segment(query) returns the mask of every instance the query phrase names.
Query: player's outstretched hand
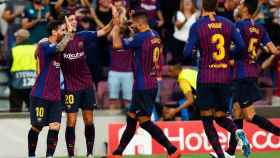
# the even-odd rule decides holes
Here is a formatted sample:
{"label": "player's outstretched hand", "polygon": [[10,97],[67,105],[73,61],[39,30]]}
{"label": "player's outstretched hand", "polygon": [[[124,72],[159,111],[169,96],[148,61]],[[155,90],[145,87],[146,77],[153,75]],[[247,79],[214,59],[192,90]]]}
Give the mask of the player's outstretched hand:
{"label": "player's outstretched hand", "polygon": [[112,12],[113,18],[117,18],[119,15],[119,14],[116,8],[113,4],[110,4],[110,7]]}
{"label": "player's outstretched hand", "polygon": [[68,32],[72,33],[74,30],[70,22],[69,21],[68,17],[66,15],[65,17],[65,21],[67,29]]}

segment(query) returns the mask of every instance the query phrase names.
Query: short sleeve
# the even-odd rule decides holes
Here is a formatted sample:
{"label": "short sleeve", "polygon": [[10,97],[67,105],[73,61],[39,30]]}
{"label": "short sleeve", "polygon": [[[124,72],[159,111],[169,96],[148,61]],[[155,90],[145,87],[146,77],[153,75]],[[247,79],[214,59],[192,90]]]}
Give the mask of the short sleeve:
{"label": "short sleeve", "polygon": [[56,52],[56,44],[52,44],[48,42],[42,42],[44,43],[40,43],[38,47],[41,47],[44,52],[44,55],[47,56],[51,56],[55,54]]}
{"label": "short sleeve", "polygon": [[232,24],[230,25],[231,29],[231,38],[235,46],[235,47],[230,53],[230,58],[240,57],[240,54],[242,57],[243,53],[242,53],[246,48],[246,46],[244,41],[240,33],[241,31],[241,27],[242,27],[240,23],[237,23],[235,27],[234,24]]}
{"label": "short sleeve", "polygon": [[95,31],[80,31],[82,32],[78,32],[77,35],[78,36],[79,36],[83,38],[87,41],[95,40],[97,37],[97,32]]}
{"label": "short sleeve", "polygon": [[186,44],[183,51],[183,55],[186,57],[187,57],[191,56],[192,52],[192,50],[196,45],[199,41],[199,39],[197,29],[197,23],[194,23],[191,28],[190,30],[190,34],[188,39],[187,40]]}
{"label": "short sleeve", "polygon": [[184,94],[186,94],[193,91],[192,90],[192,89],[189,83],[187,82],[189,81],[183,80],[179,80],[179,84],[180,88]]}
{"label": "short sleeve", "polygon": [[141,39],[139,35],[138,34],[132,37],[123,39],[123,47],[126,49],[135,48],[140,47],[141,43]]}
{"label": "short sleeve", "polygon": [[262,27],[263,35],[262,33],[261,42],[263,45],[267,45],[270,41],[271,43],[271,40],[266,30],[264,30],[266,29]]}

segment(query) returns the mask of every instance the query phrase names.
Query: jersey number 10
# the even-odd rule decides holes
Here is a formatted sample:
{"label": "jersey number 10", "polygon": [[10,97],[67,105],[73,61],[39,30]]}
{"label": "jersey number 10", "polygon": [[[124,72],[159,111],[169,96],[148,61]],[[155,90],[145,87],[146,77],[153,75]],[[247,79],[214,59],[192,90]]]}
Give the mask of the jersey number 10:
{"label": "jersey number 10", "polygon": [[40,118],[44,117],[44,108],[42,107],[36,107],[35,111],[36,109],[36,116],[38,117],[42,117]]}

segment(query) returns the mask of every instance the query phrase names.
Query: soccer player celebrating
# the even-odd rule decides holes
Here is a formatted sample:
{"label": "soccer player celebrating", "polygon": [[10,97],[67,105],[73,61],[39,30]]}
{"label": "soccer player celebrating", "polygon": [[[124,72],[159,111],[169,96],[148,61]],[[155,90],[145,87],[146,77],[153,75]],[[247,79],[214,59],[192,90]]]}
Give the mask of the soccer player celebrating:
{"label": "soccer player celebrating", "polygon": [[173,158],[177,158],[180,156],[179,152],[176,147],[171,144],[160,128],[151,121],[151,115],[153,107],[155,102],[155,98],[157,93],[157,72],[159,68],[159,60],[162,52],[162,44],[159,35],[155,31],[150,29],[148,22],[148,18],[145,12],[139,11],[132,15],[132,25],[137,33],[132,37],[128,39],[121,40],[119,25],[115,25],[114,30],[112,34],[113,44],[113,48],[118,49],[123,48],[128,49],[130,48],[134,50],[135,54],[134,59],[134,73],[135,79],[133,89],[132,103],[127,114],[127,125],[125,130],[121,138],[120,143],[118,147],[113,153],[113,155],[108,157],[115,158],[122,157],[121,155],[132,138],[135,133],[138,121],[142,128],[149,132],[154,139],[163,146],[165,147],[168,153],[168,157]]}
{"label": "soccer player celebrating", "polygon": [[30,158],[35,158],[35,152],[37,144],[38,136],[43,127],[48,125],[49,129],[47,139],[47,148],[46,157],[53,157],[57,143],[58,138],[58,134],[60,127],[61,116],[63,107],[60,103],[61,99],[60,82],[60,67],[59,54],[65,47],[67,43],[70,39],[71,34],[68,33],[63,37],[65,33],[66,27],[63,21],[54,21],[49,24],[48,29],[50,36],[44,39],[39,42],[36,54],[36,58],[38,63],[38,74],[35,85],[33,87],[30,95],[31,99],[30,111],[31,123],[32,126],[28,134],[28,153]]}
{"label": "soccer player celebrating", "polygon": [[95,100],[95,94],[93,88],[93,83],[90,71],[88,67],[86,62],[86,58],[84,48],[84,41],[96,41],[95,38],[106,35],[110,31],[112,27],[111,23],[110,23],[102,29],[97,31],[84,31],[75,33],[77,27],[77,23],[76,16],[73,14],[69,15],[68,19],[73,29],[74,35],[67,45],[65,49],[62,53],[61,62],[61,68],[63,73],[64,79],[65,88],[64,103],[66,107],[67,117],[67,124],[65,136],[68,153],[68,157],[74,157],[75,135],[75,129],[78,109],[81,108],[82,110],[83,118],[85,126],[85,135],[87,150],[87,157],[92,157],[93,149],[95,134],[95,128],[93,122],[93,110],[96,103]]}
{"label": "soccer player celebrating", "polygon": [[[187,42],[184,51],[184,56],[190,56],[192,53],[193,46],[198,46],[201,56],[199,64],[199,69],[197,85],[197,104],[199,108],[204,128],[209,141],[213,148],[218,158],[225,158],[225,155],[221,147],[216,130],[213,124],[213,119],[221,126],[237,136],[241,141],[242,139],[244,155],[247,156],[250,154],[250,148],[246,137],[243,130],[238,130],[234,122],[226,117],[227,104],[229,103],[230,94],[229,85],[231,80],[229,60],[231,56],[236,56],[246,47],[240,35],[235,28],[233,23],[225,18],[216,15],[215,12],[217,5],[217,0],[203,0],[202,3],[203,9],[202,16],[191,28],[190,33],[190,37]],[[230,53],[230,46],[232,41],[233,41],[237,50],[233,51],[239,53]]]}
{"label": "soccer player celebrating", "polygon": [[[247,48],[244,54],[241,58],[235,60],[234,69],[234,101],[233,116],[235,120],[235,123],[239,129],[243,129],[243,116],[248,121],[258,126],[263,129],[272,133],[280,137],[280,128],[273,124],[268,120],[256,114],[254,106],[252,104],[257,100],[261,99],[261,94],[259,89],[257,85],[257,80],[259,73],[259,66],[256,61],[257,56],[257,52],[261,44],[267,47],[270,52],[274,54],[279,54],[279,52],[270,39],[268,35],[263,26],[259,25],[254,22],[253,17],[257,9],[258,5],[258,0],[245,0],[241,2],[239,9],[239,13],[242,20],[236,23],[236,26],[240,32],[246,44]],[[234,156],[236,148],[238,143],[234,135],[231,135],[229,147],[227,153]]]}

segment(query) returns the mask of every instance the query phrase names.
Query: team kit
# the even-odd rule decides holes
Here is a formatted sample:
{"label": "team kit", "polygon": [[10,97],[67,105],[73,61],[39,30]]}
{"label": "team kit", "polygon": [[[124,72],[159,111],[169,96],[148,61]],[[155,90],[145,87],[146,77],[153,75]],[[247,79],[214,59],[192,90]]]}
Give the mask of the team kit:
{"label": "team kit", "polygon": [[[134,80],[131,105],[129,107],[126,118],[126,126],[118,146],[107,158],[121,158],[125,149],[135,134],[138,125],[150,134],[154,140],[164,147],[168,158],[178,158],[182,156],[181,152],[176,146],[172,144],[162,130],[150,120],[158,89],[158,79],[162,70],[163,45],[158,33],[149,27],[148,17],[144,11],[137,11],[130,16],[130,23],[123,22],[123,16],[112,4],[111,8],[113,17],[110,23],[98,31],[85,31],[77,32],[77,22],[75,14],[68,14],[57,20],[51,21],[48,25],[49,36],[39,41],[35,55],[38,64],[36,81],[30,95],[30,109],[31,127],[28,133],[28,158],[34,158],[39,134],[43,127],[48,126],[46,157],[53,158],[58,140],[58,135],[61,124],[62,111],[65,110],[67,120],[65,134],[65,139],[69,158],[75,158],[75,128],[79,109],[81,109],[84,123],[87,157],[93,157],[93,151],[95,136],[95,127],[93,117],[93,111],[96,104],[94,86],[89,68],[88,68],[84,51],[84,43],[90,41],[95,42],[97,38],[110,34],[112,39],[112,46],[114,50],[123,49],[131,50],[133,66]],[[243,0],[239,7],[240,20],[235,24],[223,17],[216,15],[217,0],[202,0],[202,9],[200,18],[192,25],[189,38],[182,53],[186,57],[191,57],[195,48],[200,54],[198,69],[195,105],[199,108],[200,116],[207,138],[214,151],[210,156],[216,158],[234,158],[238,142],[241,142],[241,148],[245,157],[250,157],[251,151],[243,126],[243,119],[275,135],[280,137],[280,128],[268,120],[256,114],[253,103],[262,98],[257,84],[257,79],[259,72],[259,66],[256,61],[257,57],[257,50],[264,45],[273,56],[278,56],[280,52],[271,41],[264,27],[255,23],[253,17],[258,7],[258,0]],[[214,126],[214,122],[231,133],[228,150],[224,151],[221,146],[217,132]],[[122,27],[129,24],[134,34],[127,38],[122,37]],[[227,117],[228,104],[233,96],[233,103],[232,118]],[[61,71],[64,78],[64,91],[62,95],[60,85],[60,75]],[[229,92],[232,85],[234,89],[233,94]]]}

